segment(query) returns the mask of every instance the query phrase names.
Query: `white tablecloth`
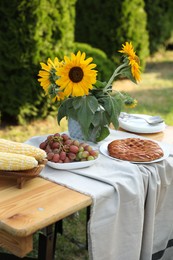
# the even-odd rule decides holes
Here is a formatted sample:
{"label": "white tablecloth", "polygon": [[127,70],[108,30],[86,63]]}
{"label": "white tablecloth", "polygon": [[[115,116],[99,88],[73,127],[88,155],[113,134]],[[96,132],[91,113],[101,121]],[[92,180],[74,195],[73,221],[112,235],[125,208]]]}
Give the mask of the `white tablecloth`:
{"label": "white tablecloth", "polygon": [[[90,259],[97,260],[156,260],[160,259],[165,260],[173,260],[173,157],[171,156],[164,160],[153,164],[135,164],[117,161],[100,154],[100,156],[96,163],[90,167],[71,171],[56,170],[48,166],[42,171],[41,176],[46,179],[68,187],[80,192],[91,196],[93,200],[90,219],[88,227],[89,251]],[[134,137],[134,135],[118,131],[111,131],[111,134],[104,141],[114,140],[118,137]],[[36,139],[32,138],[26,142],[37,146]],[[103,144],[103,141],[97,145]]]}

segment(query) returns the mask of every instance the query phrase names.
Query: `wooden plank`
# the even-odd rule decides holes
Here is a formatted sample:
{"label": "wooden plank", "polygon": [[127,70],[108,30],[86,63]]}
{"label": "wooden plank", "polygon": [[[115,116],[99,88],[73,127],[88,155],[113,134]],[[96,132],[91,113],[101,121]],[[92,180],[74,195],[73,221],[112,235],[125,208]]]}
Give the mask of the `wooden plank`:
{"label": "wooden plank", "polygon": [[31,235],[27,237],[22,237],[24,238],[13,236],[9,234],[4,231],[0,230],[0,247],[4,248],[5,249],[11,253],[19,257],[23,257],[27,254],[33,250],[33,240],[32,235]]}
{"label": "wooden plank", "polygon": [[15,236],[22,237],[27,236],[34,233],[39,230],[55,222],[68,216],[81,209],[91,205],[92,201],[90,197],[49,181],[46,180],[39,177],[37,177],[25,183],[24,189],[17,189],[16,186],[10,186],[6,179],[4,180],[0,186],[0,229],[10,233]]}

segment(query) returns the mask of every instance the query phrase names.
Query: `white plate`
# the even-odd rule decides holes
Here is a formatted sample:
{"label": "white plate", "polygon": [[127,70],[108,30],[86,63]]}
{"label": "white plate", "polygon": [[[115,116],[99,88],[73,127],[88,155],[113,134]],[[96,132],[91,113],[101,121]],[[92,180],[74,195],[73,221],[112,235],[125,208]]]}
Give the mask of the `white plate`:
{"label": "white plate", "polygon": [[[55,169],[68,170],[84,168],[92,166],[97,160],[99,157],[97,159],[88,161],[75,162],[67,163],[56,163],[49,161],[45,164]],[[38,147],[39,147],[40,143],[46,140],[46,139],[48,135],[44,135],[40,136],[35,136],[26,141],[25,143]]]}
{"label": "white plate", "polygon": [[[129,161],[129,162],[137,164],[148,164],[158,162],[163,160],[167,158],[168,156],[169,158],[170,151],[167,146],[163,143],[159,143],[155,141],[162,149],[164,154],[164,156],[158,159],[152,161],[146,162],[139,162]],[[116,158],[110,156],[108,152],[108,148],[107,150],[108,144],[112,141],[107,142],[103,143],[100,147],[100,152],[107,157],[111,159],[121,161],[126,161],[124,160],[123,160]],[[123,138],[117,138],[120,139],[125,139]]]}
{"label": "white plate", "polygon": [[[145,120],[136,118],[128,117],[130,118],[119,118],[119,126],[125,130],[136,133],[155,133],[159,132],[164,131],[164,130],[166,126],[164,122],[156,125],[149,125]],[[146,118],[150,117],[149,115],[139,114],[133,114],[144,118]]]}
{"label": "white plate", "polygon": [[89,167],[93,165],[98,159],[97,157],[97,159],[88,161],[75,162],[67,163],[56,163],[49,161],[48,160],[47,165],[55,169],[65,170],[69,170],[78,169]]}

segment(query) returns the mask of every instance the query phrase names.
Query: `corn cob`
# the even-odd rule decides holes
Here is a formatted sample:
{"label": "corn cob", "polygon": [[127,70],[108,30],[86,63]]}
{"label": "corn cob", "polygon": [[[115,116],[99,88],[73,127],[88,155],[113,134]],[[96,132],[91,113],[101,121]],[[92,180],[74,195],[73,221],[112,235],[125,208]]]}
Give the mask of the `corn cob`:
{"label": "corn cob", "polygon": [[10,153],[4,152],[0,152],[0,170],[9,171],[14,171],[27,170],[32,169],[38,165],[38,161],[33,157],[21,154]]}
{"label": "corn cob", "polygon": [[36,160],[40,161],[46,158],[46,153],[45,151],[41,149],[28,144],[12,141],[4,139],[0,139],[0,152],[5,152],[10,153],[21,154],[34,157]]}

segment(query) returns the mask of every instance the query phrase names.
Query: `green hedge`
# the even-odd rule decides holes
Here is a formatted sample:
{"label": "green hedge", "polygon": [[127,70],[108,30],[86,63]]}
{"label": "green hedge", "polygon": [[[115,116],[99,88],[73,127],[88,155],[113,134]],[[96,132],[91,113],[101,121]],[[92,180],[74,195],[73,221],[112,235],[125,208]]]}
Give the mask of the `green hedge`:
{"label": "green hedge", "polygon": [[156,52],[161,48],[165,48],[168,41],[171,37],[171,33],[173,32],[173,14],[172,16],[173,10],[173,1],[171,0],[154,0],[156,1],[150,0],[145,0],[145,9],[147,13],[148,18],[147,21],[147,28],[149,32],[150,44],[149,49],[150,47],[150,54],[154,54]]}
{"label": "green hedge", "polygon": [[145,60],[149,53],[148,46],[149,45],[148,38],[148,33],[146,29],[146,14],[144,10],[144,0],[126,0],[122,1],[114,0],[105,1],[99,0],[89,0],[85,1],[81,0],[78,0],[76,4],[76,14],[75,37],[75,41],[80,42],[84,42],[89,44],[104,51],[110,59],[114,59],[113,60],[118,62],[119,56],[117,52],[121,47],[122,43],[126,41],[131,41],[140,57],[142,67],[145,68]]}

